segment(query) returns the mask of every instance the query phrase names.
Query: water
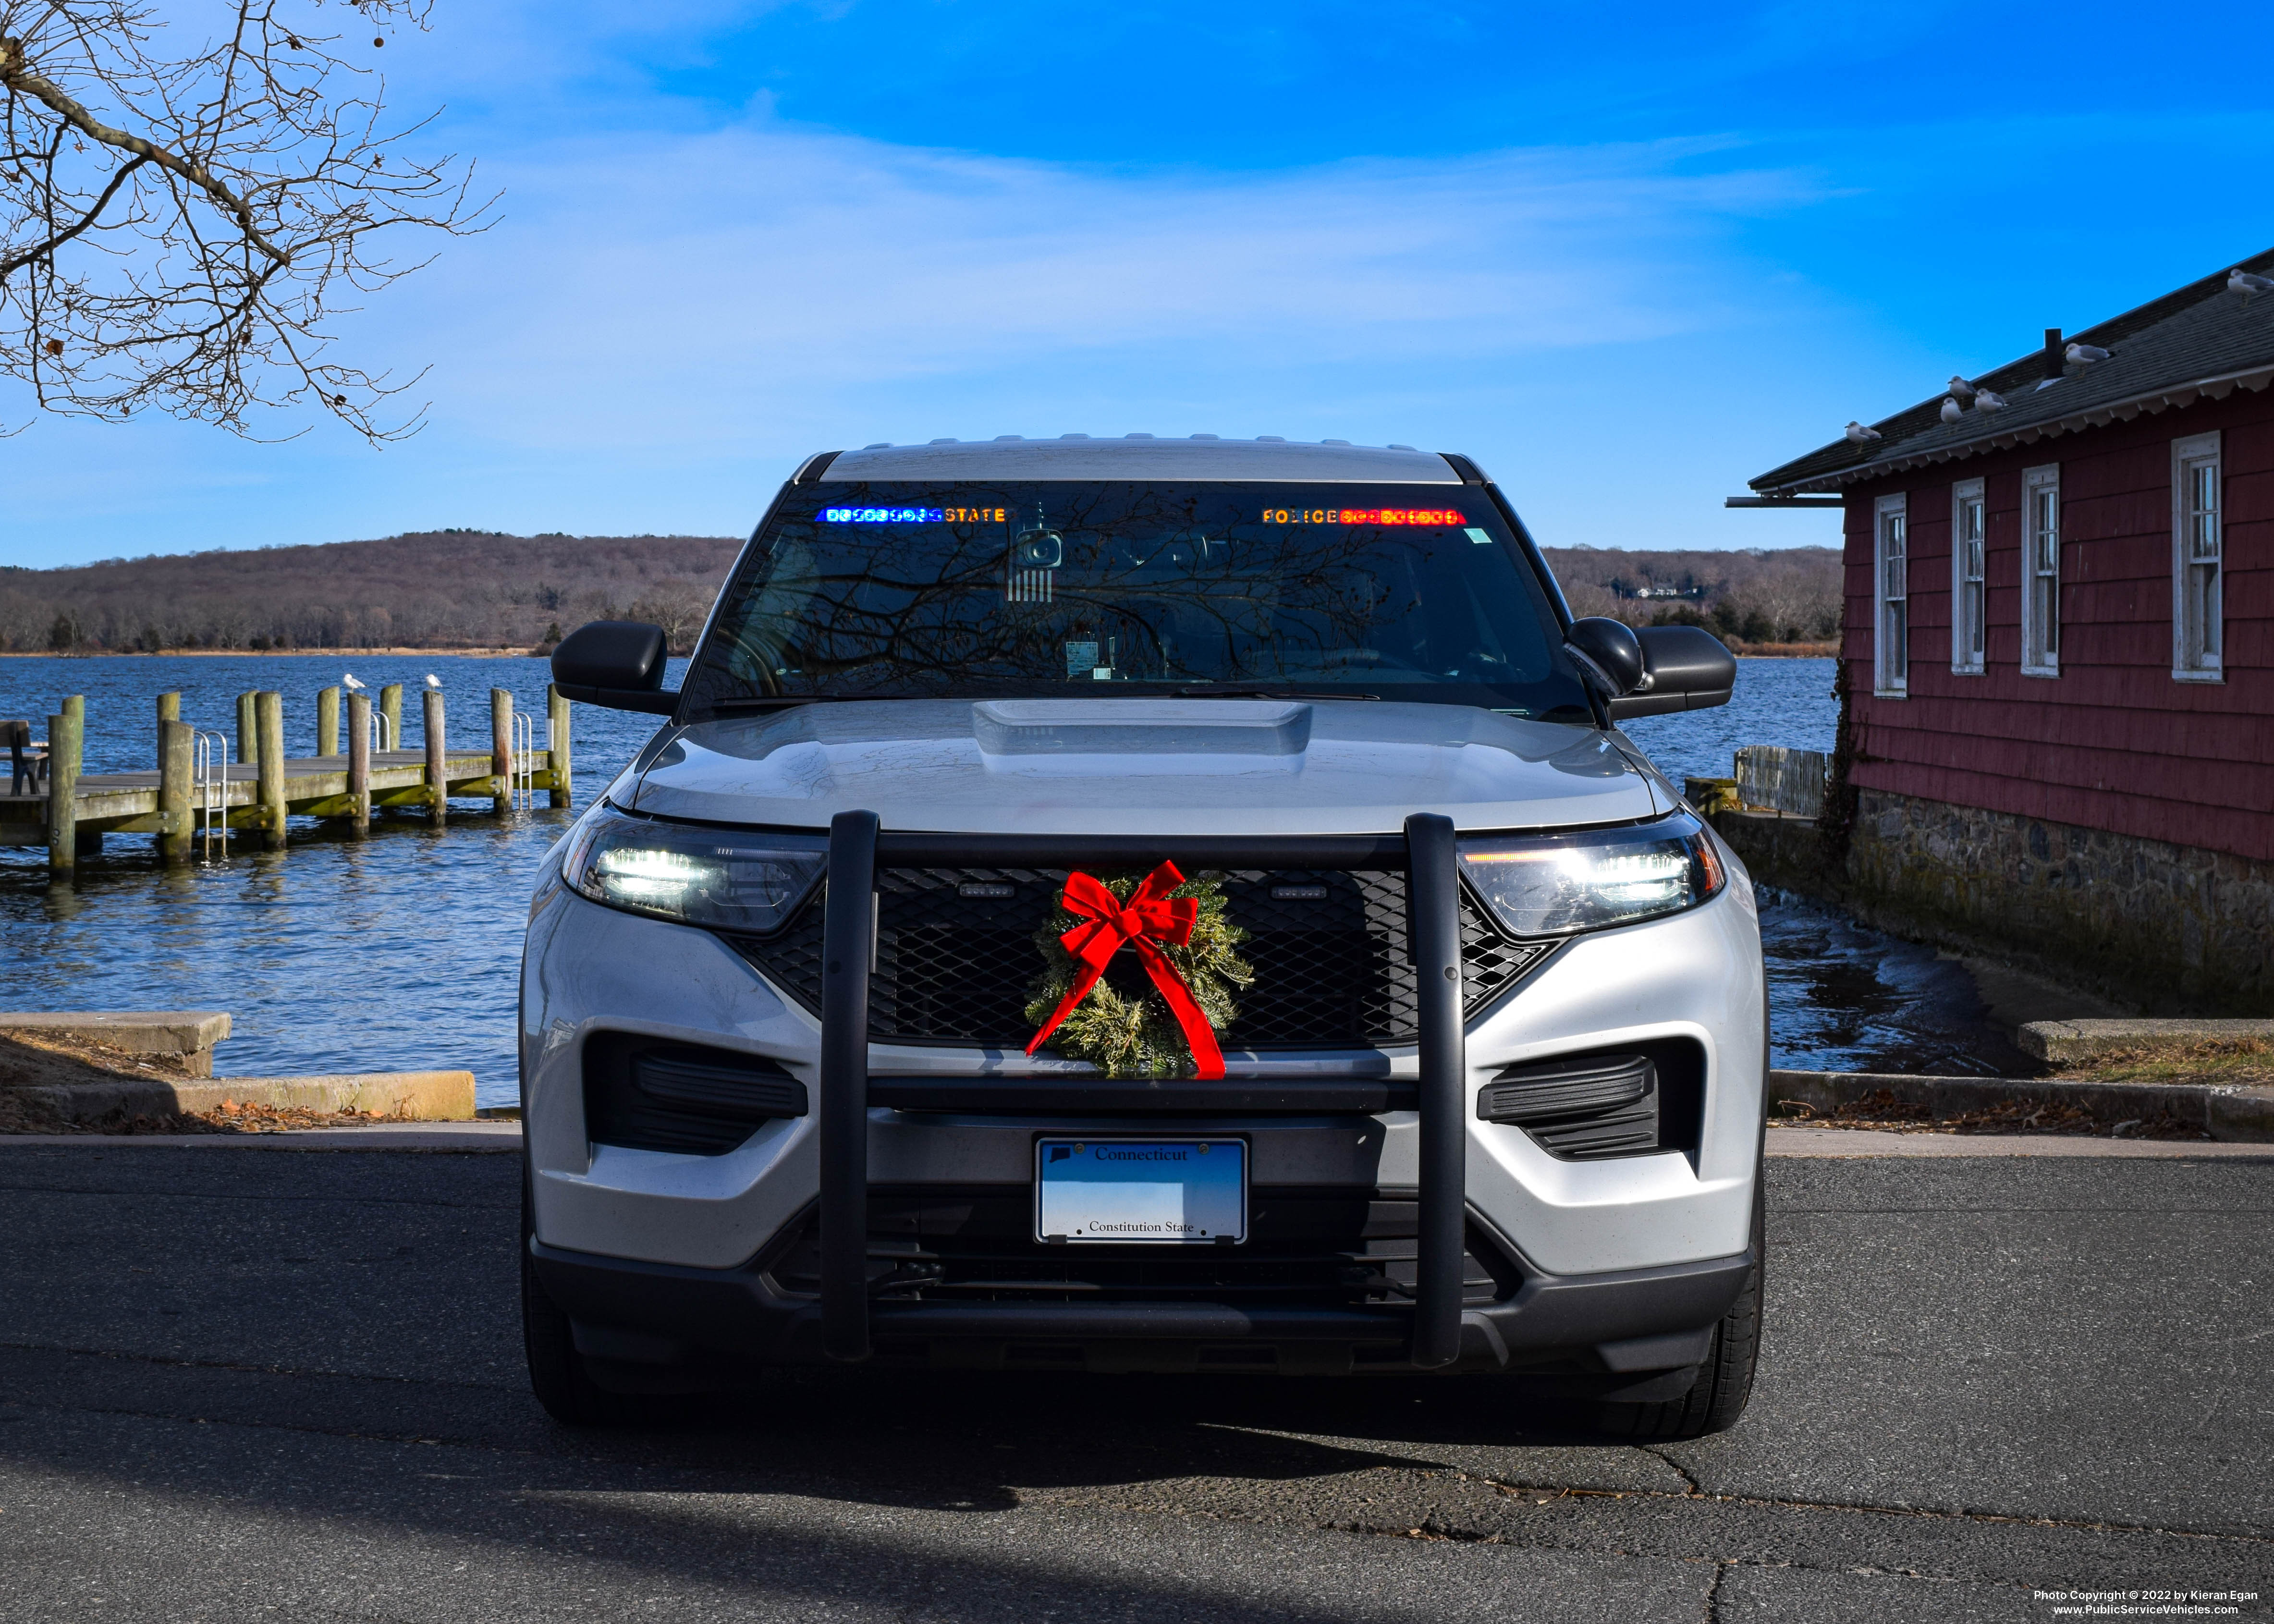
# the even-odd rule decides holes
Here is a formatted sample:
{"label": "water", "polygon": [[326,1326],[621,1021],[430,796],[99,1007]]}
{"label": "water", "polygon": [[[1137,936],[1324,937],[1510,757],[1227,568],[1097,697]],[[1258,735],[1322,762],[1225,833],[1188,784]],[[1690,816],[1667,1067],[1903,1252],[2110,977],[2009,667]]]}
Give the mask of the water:
{"label": "water", "polygon": [[[440,834],[412,815],[378,819],[366,840],[312,820],[294,819],[290,853],[263,853],[240,837],[228,861],[161,870],[146,837],[114,837],[102,857],[83,859],[77,886],[49,886],[42,847],[0,846],[0,1009],[226,1009],[235,1019],[219,1069],[237,1075],[457,1068],[472,1071],[482,1105],[515,1102],[513,1020],[521,930],[533,873],[573,814],[544,809],[502,822],[461,801]],[[456,744],[487,743],[490,688],[505,687],[541,723],[548,671],[540,659],[434,657],[173,657],[0,659],[0,717],[46,718],[69,692],[87,696],[87,771],[145,769],[154,757],[154,695],[180,690],[184,721],[234,738],[236,694],[257,687],[284,694],[288,756],[314,753],[315,693],[350,670],[371,687],[403,682],[408,741],[420,740],[418,690],[430,673],[440,680]],[[1777,1063],[1804,1069],[1992,1072],[2018,1064],[1958,966],[1790,899],[1767,896],[1763,907]],[[1745,660],[1735,703],[1721,710],[1635,721],[1627,730],[1671,776],[1725,776],[1741,742],[1828,749],[1834,724],[1830,660]],[[576,806],[586,806],[654,730],[651,718],[573,706]]]}
{"label": "water", "polygon": [[[113,836],[101,858],[82,858],[77,886],[49,886],[43,847],[0,846],[0,1009],[222,1009],[233,1014],[232,1037],[216,1052],[218,1071],[260,1075],[453,1068],[473,1071],[480,1105],[515,1103],[514,1009],[525,902],[542,857],[575,815],[545,808],[502,821],[469,801],[454,802],[448,829],[435,832],[418,813],[376,816],[372,837],[358,841],[337,824],[293,818],[288,853],[264,853],[240,834],[228,861],[160,869],[148,837]],[[406,744],[422,742],[420,691],[429,673],[441,680],[449,739],[461,748],[487,746],[492,687],[505,688],[543,729],[549,668],[543,659],[356,656],[0,658],[0,717],[47,718],[70,692],[87,696],[86,771],[146,770],[154,758],[155,695],[178,689],[184,721],[235,740],[236,694],[260,688],[283,694],[287,756],[314,755],[316,692],[350,671],[371,688],[403,682]],[[575,805],[586,806],[655,730],[655,718],[572,706]]]}
{"label": "water", "polygon": [[1622,724],[1622,728],[1679,787],[1686,777],[1728,778],[1734,775],[1734,752],[1743,745],[1766,745],[1831,752],[1837,719],[1837,704],[1831,693],[1836,662],[1830,658],[1755,658],[1740,660],[1738,681],[1731,704],[1709,710],[1637,718]]}

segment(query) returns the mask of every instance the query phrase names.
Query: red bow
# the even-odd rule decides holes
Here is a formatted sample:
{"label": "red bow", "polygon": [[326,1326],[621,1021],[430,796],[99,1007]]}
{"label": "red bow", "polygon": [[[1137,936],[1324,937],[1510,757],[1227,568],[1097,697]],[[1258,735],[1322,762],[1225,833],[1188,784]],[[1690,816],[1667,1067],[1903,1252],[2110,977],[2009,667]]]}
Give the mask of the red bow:
{"label": "red bow", "polygon": [[1168,896],[1186,880],[1172,862],[1164,861],[1139,885],[1125,905],[1103,883],[1086,873],[1070,873],[1060,901],[1066,910],[1088,921],[1062,934],[1061,944],[1078,966],[1076,982],[1028,1046],[1027,1054],[1033,1055],[1096,984],[1107,965],[1125,943],[1132,945],[1180,1026],[1195,1060],[1200,1079],[1221,1079],[1225,1071],[1212,1027],[1174,966],[1155,942],[1183,946],[1188,943],[1200,910],[1197,900]]}

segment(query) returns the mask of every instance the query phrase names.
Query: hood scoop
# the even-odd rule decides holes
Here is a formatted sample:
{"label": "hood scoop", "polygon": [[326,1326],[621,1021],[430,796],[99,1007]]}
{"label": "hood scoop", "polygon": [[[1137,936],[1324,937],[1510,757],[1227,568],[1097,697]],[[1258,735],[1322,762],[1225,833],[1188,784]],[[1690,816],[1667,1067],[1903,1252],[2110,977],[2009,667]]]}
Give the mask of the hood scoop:
{"label": "hood scoop", "polygon": [[1103,759],[1169,758],[1186,771],[1276,765],[1295,768],[1310,742],[1312,710],[1306,703],[1272,701],[1043,700],[982,702],[972,705],[973,736],[990,771],[1028,771],[1062,762],[1094,771]]}

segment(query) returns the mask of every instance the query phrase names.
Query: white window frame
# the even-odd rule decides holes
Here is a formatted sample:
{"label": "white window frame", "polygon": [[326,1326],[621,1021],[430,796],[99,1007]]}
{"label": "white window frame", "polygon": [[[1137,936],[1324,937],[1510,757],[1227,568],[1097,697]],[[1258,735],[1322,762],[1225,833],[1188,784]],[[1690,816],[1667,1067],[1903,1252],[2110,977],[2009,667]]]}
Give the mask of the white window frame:
{"label": "white window frame", "polygon": [[1909,622],[1908,598],[1909,566],[1907,494],[1899,493],[1879,498],[1874,508],[1874,693],[1884,697],[1908,697],[1908,650]]}
{"label": "white window frame", "polygon": [[[2221,435],[2216,431],[2172,442],[2173,530],[2172,678],[2177,681],[2223,682],[2224,610],[2224,496]],[[2200,508],[2191,500],[2195,490],[2195,476],[2207,471],[2210,478],[2210,504]],[[2208,530],[2208,562],[2197,536],[2198,525]]]}
{"label": "white window frame", "polygon": [[[2059,677],[2061,558],[2059,464],[2047,464],[2022,470],[2021,575],[2022,675],[2048,678]],[[2041,505],[2050,512],[2052,521],[2049,533],[2040,522]]]}
{"label": "white window frame", "polygon": [[[1951,671],[1958,674],[1984,674],[1986,661],[1986,539],[1987,515],[1984,480],[1978,478],[1954,483],[1952,489],[1951,557],[1952,560],[1951,634]],[[1970,539],[1967,533],[1970,516],[1976,532]]]}

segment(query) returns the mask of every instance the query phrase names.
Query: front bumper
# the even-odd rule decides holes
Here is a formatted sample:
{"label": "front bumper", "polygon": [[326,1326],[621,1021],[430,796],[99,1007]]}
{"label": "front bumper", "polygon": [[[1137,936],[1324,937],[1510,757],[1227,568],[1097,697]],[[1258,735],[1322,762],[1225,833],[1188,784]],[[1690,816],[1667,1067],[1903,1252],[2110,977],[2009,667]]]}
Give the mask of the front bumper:
{"label": "front bumper", "polygon": [[[1411,1366],[1410,1312],[1239,1307],[1209,1304],[878,1304],[868,1305],[873,1354],[880,1363],[979,1369],[1034,1367],[1122,1372],[1222,1370],[1321,1374]],[[546,1293],[576,1322],[579,1351],[606,1365],[621,1385],[639,1387],[638,1372],[698,1371],[720,1358],[769,1365],[818,1364],[829,1357],[822,1301],[783,1289],[764,1260],[737,1270],[698,1269],[572,1252],[531,1241],[531,1255]],[[1585,1276],[1529,1274],[1512,1299],[1459,1312],[1454,1357],[1441,1363],[1462,1372],[1541,1369],[1575,1374],[1630,1374],[1692,1367],[1707,1356],[1713,1326],[1730,1310],[1756,1262],[1751,1251],[1728,1258]]]}
{"label": "front bumper", "polygon": [[[1346,1311],[1254,1309],[1201,1301],[1146,1304],[891,1302],[870,1297],[865,1214],[872,1184],[1024,1178],[1035,1129],[1065,1126],[1017,1100],[1039,1071],[1003,1056],[870,1047],[865,1029],[869,907],[832,911],[822,1021],[785,1004],[705,933],[628,917],[558,893],[538,898],[524,988],[524,1072],[540,1273],[603,1359],[650,1344],[794,1362],[823,1354],[987,1364],[1041,1345],[1097,1368],[1191,1368],[1238,1348],[1276,1369],[1398,1365],[1503,1370],[1574,1356],[1582,1369],[1624,1371],[1690,1364],[1745,1279],[1766,1055],[1757,933],[1742,885],[1690,914],[1583,939],[1466,1033],[1458,1002],[1458,943],[1445,937],[1457,884],[1448,826],[1441,840],[1144,841],[1143,861],[1168,854],[1188,867],[1267,863],[1405,867],[1413,893],[1416,955],[1448,990],[1415,1047],[1340,1060],[1254,1059],[1231,1079],[1258,1098],[1110,1124],[1118,1132],[1239,1132],[1250,1137],[1258,1184],[1368,1184],[1404,1192],[1417,1209],[1413,1305]],[[771,1124],[730,1154],[697,1158],[591,1145],[576,1082],[582,1036],[607,1027],[742,1048],[786,1064],[819,1096],[818,1116]],[[1696,1150],[1588,1163],[1551,1158],[1521,1132],[1474,1120],[1475,1092],[1496,1067],[1586,1047],[1674,1035],[1698,1042],[1709,1056],[1705,1121]],[[873,864],[948,867],[1003,861],[1005,838],[892,834],[840,824],[831,896],[865,900]],[[1491,1304],[1462,1301],[1463,1223],[1495,1233],[1521,1264],[1522,1289]],[[757,1261],[819,1191],[821,1254],[817,1292],[783,1290]],[[1127,864],[1114,841],[1015,841],[1024,862]],[[1272,1117],[1265,1095],[1301,1088],[1353,1095]],[[1357,1097],[1394,1083],[1396,1105]]]}

